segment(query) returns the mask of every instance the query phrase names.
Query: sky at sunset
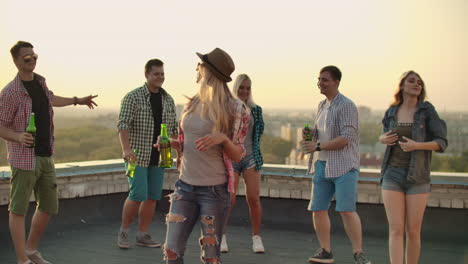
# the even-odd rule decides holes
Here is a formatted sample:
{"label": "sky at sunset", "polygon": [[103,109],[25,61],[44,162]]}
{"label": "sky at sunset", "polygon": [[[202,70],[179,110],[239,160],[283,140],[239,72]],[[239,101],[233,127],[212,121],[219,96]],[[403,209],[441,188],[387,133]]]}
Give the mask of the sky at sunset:
{"label": "sky at sunset", "polygon": [[31,42],[39,56],[36,72],[45,76],[50,89],[62,96],[98,94],[97,103],[104,108],[119,108],[121,98],[132,89],[141,86],[145,81],[143,71],[146,60],[159,57],[165,64],[166,80],[163,86],[174,98],[177,103],[185,103],[184,95],[190,96],[196,93],[195,70],[199,60],[195,52],[207,53],[217,46],[231,54],[236,66],[233,78],[240,73],[248,73],[253,80],[252,89],[255,101],[266,108],[315,108],[323,96],[318,92],[316,81],[320,68],[330,64],[338,66],[344,72],[340,90],[357,104],[383,110],[390,103],[400,75],[404,71],[412,69],[420,73],[427,86],[428,99],[441,111],[468,111],[468,29],[468,0],[436,0],[414,1],[410,0],[274,1],[237,0],[233,1],[106,1],[0,0],[0,88],[11,81],[17,72],[9,52],[12,45],[19,40]]}

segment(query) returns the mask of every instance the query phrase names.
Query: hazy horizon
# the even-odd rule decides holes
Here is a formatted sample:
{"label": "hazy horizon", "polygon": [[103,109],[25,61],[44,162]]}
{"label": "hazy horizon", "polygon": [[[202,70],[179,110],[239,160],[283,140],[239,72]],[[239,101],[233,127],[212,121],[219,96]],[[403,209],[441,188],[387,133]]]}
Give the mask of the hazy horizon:
{"label": "hazy horizon", "polygon": [[344,72],[340,90],[357,104],[383,110],[389,106],[401,73],[410,69],[419,72],[427,85],[428,100],[440,111],[468,111],[466,100],[468,84],[468,32],[465,27],[468,23],[468,0],[441,1],[435,0],[394,1],[352,0],[333,1],[299,0],[294,2],[250,1],[223,2],[211,0],[202,0],[194,2],[144,1],[119,2],[86,0],[75,2],[52,0],[32,1],[1,0],[0,8],[0,90],[13,79],[17,71],[8,51],[17,40],[30,41],[39,55],[36,72],[46,77],[50,89],[60,96],[83,96],[98,93],[97,103],[103,108],[118,108],[121,100],[126,93],[144,83],[143,67],[147,60],[158,57],[165,62],[166,81],[163,86],[174,98],[177,104],[185,103],[184,95],[190,96],[196,94],[195,69],[199,60],[195,52],[208,53],[217,46],[225,50],[233,57],[236,67],[233,78],[240,73],[248,73],[252,79],[252,89],[255,101],[266,109],[314,109],[323,98],[316,86],[317,74],[322,67],[330,64],[338,66]]}
{"label": "hazy horizon", "polygon": [[[64,107],[58,107],[54,108],[55,115],[71,115],[69,116],[76,115],[103,115],[111,113],[119,113],[119,107],[99,107],[99,106],[91,111],[86,108],[82,107],[68,107],[62,108]],[[316,106],[312,108],[271,108],[269,107],[263,108],[263,112],[267,114],[274,112],[283,112],[283,113],[303,111],[304,113],[308,113],[315,114],[317,108]],[[459,113],[468,114],[468,111],[450,111],[442,109],[439,109],[439,114],[443,114],[445,113],[449,114],[454,113]],[[387,108],[378,109],[374,109],[370,108],[373,113],[378,113],[382,115]],[[361,105],[356,105],[359,107]]]}

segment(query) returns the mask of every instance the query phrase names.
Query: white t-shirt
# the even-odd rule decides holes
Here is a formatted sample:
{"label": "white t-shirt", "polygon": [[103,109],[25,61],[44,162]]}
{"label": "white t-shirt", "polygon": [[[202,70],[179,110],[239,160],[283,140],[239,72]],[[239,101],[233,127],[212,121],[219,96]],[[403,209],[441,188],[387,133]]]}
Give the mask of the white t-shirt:
{"label": "white t-shirt", "polygon": [[[323,105],[318,118],[317,121],[318,142],[324,142],[329,140],[326,121],[327,119],[328,111],[330,106],[330,102],[331,101],[327,100],[326,101]],[[318,154],[318,160],[325,161],[329,160],[328,159],[328,154],[326,150],[321,150]]]}

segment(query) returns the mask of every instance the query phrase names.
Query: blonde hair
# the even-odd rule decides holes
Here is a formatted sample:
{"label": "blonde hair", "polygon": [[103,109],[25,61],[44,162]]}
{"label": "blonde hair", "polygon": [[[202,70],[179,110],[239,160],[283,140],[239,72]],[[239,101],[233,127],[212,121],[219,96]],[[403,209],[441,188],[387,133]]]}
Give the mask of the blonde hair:
{"label": "blonde hair", "polygon": [[[252,83],[251,79],[250,78],[247,74],[239,74],[236,79],[234,83],[233,89],[233,93],[236,98],[238,98],[238,91],[243,81],[247,80],[251,82]],[[252,94],[252,89],[251,89],[246,103],[250,108],[254,108],[256,105],[256,104],[253,99]]]}
{"label": "blonde hair", "polygon": [[399,84],[396,91],[394,95],[394,100],[391,106],[395,106],[399,105],[404,102],[403,101],[403,91],[402,87],[407,78],[412,74],[416,75],[421,81],[422,90],[419,96],[418,97],[418,102],[424,102],[424,101],[426,97],[426,93],[425,84],[419,74],[412,70],[405,72],[401,75]]}
{"label": "blonde hair", "polygon": [[194,111],[199,103],[201,103],[201,117],[214,122],[213,132],[220,132],[229,135],[231,130],[231,125],[234,118],[234,112],[232,106],[232,102],[234,99],[226,83],[217,78],[209,69],[202,64],[200,64],[198,70],[201,78],[199,82],[200,86],[199,92],[194,97],[190,98],[186,106],[186,109],[182,116],[181,120],[183,120],[186,115]]}

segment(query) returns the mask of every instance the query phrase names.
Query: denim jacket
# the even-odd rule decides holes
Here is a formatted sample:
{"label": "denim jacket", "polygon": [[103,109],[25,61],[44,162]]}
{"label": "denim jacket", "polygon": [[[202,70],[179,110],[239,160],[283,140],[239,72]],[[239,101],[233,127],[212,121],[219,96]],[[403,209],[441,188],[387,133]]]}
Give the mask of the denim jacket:
{"label": "denim jacket", "polygon": [[[433,105],[428,102],[420,102],[414,116],[411,139],[417,142],[427,142],[434,141],[438,143],[440,147],[439,152],[444,152],[448,145],[447,136],[447,129],[445,121],[439,118],[439,116]],[[411,152],[410,164],[407,178],[409,183],[430,183],[430,170],[432,151],[426,150],[416,150]],[[393,129],[397,123],[397,112],[399,106],[391,106],[386,112],[382,121],[384,130],[385,133]],[[381,176],[383,175],[388,166],[390,157],[391,147],[387,146],[382,164]]]}

